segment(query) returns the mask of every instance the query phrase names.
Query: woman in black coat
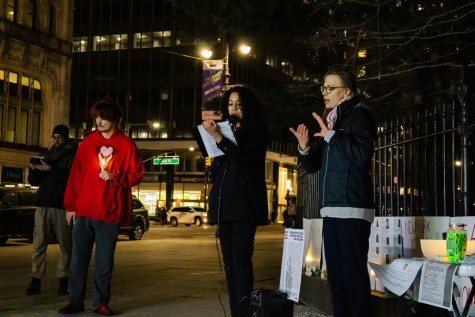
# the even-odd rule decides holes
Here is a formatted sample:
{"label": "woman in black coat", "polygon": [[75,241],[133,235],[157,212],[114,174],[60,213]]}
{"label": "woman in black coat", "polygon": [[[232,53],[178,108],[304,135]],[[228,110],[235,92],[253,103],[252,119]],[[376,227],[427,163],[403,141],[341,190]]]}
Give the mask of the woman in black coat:
{"label": "woman in black coat", "polygon": [[370,174],[376,134],[376,124],[371,113],[358,96],[355,76],[350,72],[343,70],[328,71],[324,78],[324,84],[321,89],[326,108],[322,118],[315,113],[312,114],[322,130],[314,134],[315,140],[310,143],[309,132],[305,124],[300,124],[297,129],[289,128],[299,142],[299,160],[308,172],[320,171],[320,186],[319,190],[320,212],[323,219],[323,233],[328,277],[332,295],[334,317],[371,317],[371,294],[367,262],[371,224],[374,219],[374,204],[372,183]]}
{"label": "woman in black coat", "polygon": [[257,225],[268,225],[268,211],[265,176],[265,160],[268,143],[268,131],[263,119],[262,112],[259,101],[253,91],[246,87],[236,86],[227,91],[223,98],[222,110],[223,118],[233,122],[232,126],[237,145],[223,135],[215,120],[205,120],[202,127],[215,139],[217,146],[224,154],[215,158],[211,166],[211,172],[213,179],[213,186],[210,193],[208,217],[208,223],[217,225],[217,235],[220,240],[228,287],[232,317],[245,316],[249,307],[249,296],[253,288],[253,268],[252,259],[254,248],[254,239]]}

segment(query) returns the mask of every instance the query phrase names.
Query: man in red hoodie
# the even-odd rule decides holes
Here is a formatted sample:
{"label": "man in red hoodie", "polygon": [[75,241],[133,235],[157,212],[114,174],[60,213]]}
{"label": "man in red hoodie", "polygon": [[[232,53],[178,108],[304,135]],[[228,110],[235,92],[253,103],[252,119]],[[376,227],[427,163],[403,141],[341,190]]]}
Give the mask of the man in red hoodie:
{"label": "man in red hoodie", "polygon": [[69,284],[70,289],[69,304],[57,311],[62,314],[71,314],[80,312],[84,310],[85,291],[87,274],[93,248],[95,242],[95,257],[93,297],[92,309],[95,313],[109,316],[114,314],[108,306],[111,294],[111,281],[116,243],[120,224],[127,223],[132,219],[132,201],[131,188],[141,182],[145,173],[142,161],[134,142],[119,129],[118,125],[122,117],[121,107],[111,99],[104,99],[97,102],[91,109],[90,114],[95,120],[96,130],[89,134],[81,143],[74,161],[66,190],[64,201],[68,221],[73,227],[73,250]]}

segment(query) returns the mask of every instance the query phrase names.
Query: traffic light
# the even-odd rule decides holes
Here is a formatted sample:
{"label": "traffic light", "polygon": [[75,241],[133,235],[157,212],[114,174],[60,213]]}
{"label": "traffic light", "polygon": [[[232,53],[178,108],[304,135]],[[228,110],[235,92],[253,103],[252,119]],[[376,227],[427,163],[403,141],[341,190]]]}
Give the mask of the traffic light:
{"label": "traffic light", "polygon": [[211,157],[210,157],[206,157],[205,160],[205,166],[209,167],[210,165],[211,167],[212,159]]}

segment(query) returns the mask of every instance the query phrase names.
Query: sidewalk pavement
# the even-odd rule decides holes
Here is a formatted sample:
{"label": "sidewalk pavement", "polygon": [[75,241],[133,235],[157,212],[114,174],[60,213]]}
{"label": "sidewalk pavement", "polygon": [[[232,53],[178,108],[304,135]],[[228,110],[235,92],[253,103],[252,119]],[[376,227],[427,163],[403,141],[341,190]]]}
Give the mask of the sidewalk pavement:
{"label": "sidewalk pavement", "polygon": [[[205,227],[184,227],[172,228],[153,226],[141,241],[129,241],[124,237],[118,242],[113,277],[111,307],[117,315],[131,317],[230,317],[225,279],[219,264],[213,230]],[[47,256],[47,273],[43,283],[42,294],[29,296],[24,294],[28,285],[31,259],[31,243],[19,240],[13,240],[0,248],[0,317],[40,317],[59,316],[57,310],[67,304],[68,300],[66,295],[57,295],[58,280],[55,276],[56,265],[59,254],[59,246],[54,244],[49,246]],[[256,238],[254,264],[255,262],[255,287],[266,287],[278,290],[283,239],[283,228],[279,226],[268,226],[259,229]],[[91,310],[92,278],[92,269],[89,274],[86,295],[86,312],[71,316],[99,316]],[[303,305],[295,304],[294,317],[325,317]]]}

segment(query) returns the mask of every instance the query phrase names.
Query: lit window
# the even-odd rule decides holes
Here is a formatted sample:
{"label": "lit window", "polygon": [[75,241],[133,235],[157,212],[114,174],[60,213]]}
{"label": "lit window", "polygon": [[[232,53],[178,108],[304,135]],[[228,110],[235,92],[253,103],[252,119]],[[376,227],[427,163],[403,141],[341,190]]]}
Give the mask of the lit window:
{"label": "lit window", "polygon": [[102,35],[100,36],[94,36],[93,47],[93,51],[105,51],[110,49],[111,45],[111,36],[109,35]]}
{"label": "lit window", "polygon": [[8,14],[7,15],[7,19],[10,21],[15,22],[16,20],[16,12],[17,0],[8,0],[7,9]]}
{"label": "lit window", "polygon": [[33,83],[33,100],[41,102],[42,100],[42,88],[41,84],[38,80],[34,80]]}
{"label": "lit window", "polygon": [[22,97],[27,98],[31,97],[30,96],[30,78],[25,76],[22,76],[21,81],[22,86],[21,89],[21,93]]}
{"label": "lit window", "polygon": [[128,38],[127,34],[115,34],[111,36],[111,49],[115,50],[126,49],[128,48]]}
{"label": "lit window", "polygon": [[76,37],[74,38],[73,39],[73,52],[86,52],[88,48],[88,38],[86,37]]}

